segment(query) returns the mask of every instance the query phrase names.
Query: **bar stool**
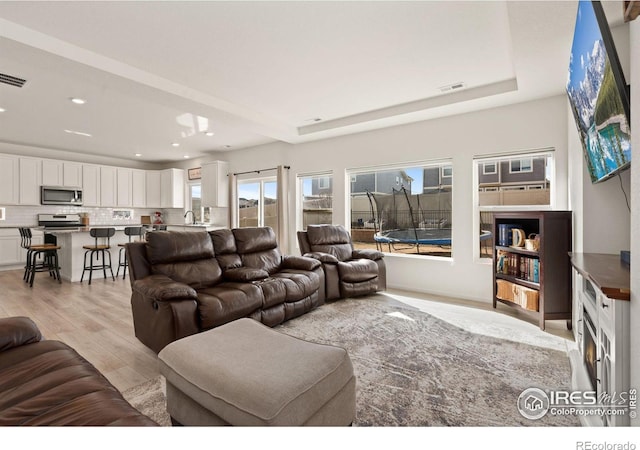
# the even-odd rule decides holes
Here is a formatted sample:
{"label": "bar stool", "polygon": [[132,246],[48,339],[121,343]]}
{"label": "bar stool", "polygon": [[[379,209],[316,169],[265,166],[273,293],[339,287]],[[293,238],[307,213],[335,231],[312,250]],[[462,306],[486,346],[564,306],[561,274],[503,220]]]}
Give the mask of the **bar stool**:
{"label": "bar stool", "polygon": [[23,278],[24,281],[29,283],[32,288],[36,272],[49,272],[49,275],[61,283],[61,279],[59,271],[59,263],[57,250],[61,248],[59,245],[50,243],[40,244],[31,244],[32,233],[30,228],[19,228],[21,239],[21,247],[27,250],[27,256]]}
{"label": "bar stool", "polygon": [[[119,257],[118,266],[117,270],[116,277],[119,276],[119,271],[122,266],[123,268],[123,281],[125,278],[128,265],[127,255],[126,250],[126,243],[119,243],[117,247],[120,247],[119,252]],[[145,234],[145,229],[140,226],[138,227],[125,227],[124,232],[125,235],[128,236],[128,242],[131,243],[133,236],[138,236],[138,241],[142,240],[142,239]]]}
{"label": "bar stool", "polygon": [[[93,228],[89,230],[90,236],[94,238],[94,245],[84,245],[82,249],[85,249],[83,273],[82,273],[80,282],[82,283],[85,271],[89,270],[89,285],[91,284],[93,271],[102,269],[104,278],[107,279],[106,269],[108,268],[111,273],[112,278],[115,282],[115,278],[112,271],[110,248],[110,238],[115,235],[115,228]],[[96,260],[97,261],[101,260],[101,264],[93,264],[93,258],[95,254]],[[109,261],[107,265],[106,261],[106,256],[108,255]],[[87,264],[87,256],[89,256],[89,264]]]}

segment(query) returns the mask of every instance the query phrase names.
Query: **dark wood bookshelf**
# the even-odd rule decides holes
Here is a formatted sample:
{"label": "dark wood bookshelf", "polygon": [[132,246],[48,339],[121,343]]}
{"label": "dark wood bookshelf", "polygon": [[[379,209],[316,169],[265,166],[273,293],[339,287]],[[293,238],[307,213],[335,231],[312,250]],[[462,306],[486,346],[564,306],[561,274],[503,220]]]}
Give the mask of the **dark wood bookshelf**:
{"label": "dark wood bookshelf", "polygon": [[[494,261],[493,268],[493,307],[497,308],[498,303],[517,309],[527,316],[538,320],[540,328],[545,330],[545,320],[566,320],[567,328],[571,327],[572,312],[571,287],[571,264],[569,256],[572,246],[572,213],[568,211],[521,211],[513,212],[495,213],[493,228],[495,244],[493,250]],[[497,272],[498,253],[510,255],[517,255],[538,260],[538,283],[508,274]],[[497,298],[498,291],[497,280],[504,280],[515,285],[538,291],[538,310],[528,309],[512,301]],[[499,225],[513,225],[523,230],[527,236],[537,234],[540,240],[538,251],[533,251],[509,245],[500,245]]]}

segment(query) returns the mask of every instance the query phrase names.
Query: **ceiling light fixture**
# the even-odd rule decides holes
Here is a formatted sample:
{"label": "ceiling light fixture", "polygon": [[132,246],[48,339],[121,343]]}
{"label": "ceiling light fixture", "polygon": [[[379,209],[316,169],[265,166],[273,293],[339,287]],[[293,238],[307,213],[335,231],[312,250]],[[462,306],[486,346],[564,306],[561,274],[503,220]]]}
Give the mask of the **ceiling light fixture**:
{"label": "ceiling light fixture", "polygon": [[186,159],[190,158],[189,157],[189,155],[184,155],[183,157]]}
{"label": "ceiling light fixture", "polygon": [[207,131],[206,130],[205,135],[211,137],[209,136],[214,136],[215,133],[211,131]]}
{"label": "ceiling light fixture", "polygon": [[140,157],[143,155],[140,153],[136,153],[135,155],[136,157]]}
{"label": "ceiling light fixture", "polygon": [[72,130],[65,129],[64,132],[71,134],[88,137],[92,137],[92,135],[88,133]]}
{"label": "ceiling light fixture", "polygon": [[5,112],[6,112],[6,109],[5,109],[1,107],[0,108],[0,113]]}
{"label": "ceiling light fixture", "polygon": [[177,142],[173,142],[171,145],[174,147],[178,147],[181,145]]}
{"label": "ceiling light fixture", "polygon": [[85,100],[81,98],[73,97],[69,99],[71,100],[70,101],[75,104],[82,105],[86,103],[86,100]]}

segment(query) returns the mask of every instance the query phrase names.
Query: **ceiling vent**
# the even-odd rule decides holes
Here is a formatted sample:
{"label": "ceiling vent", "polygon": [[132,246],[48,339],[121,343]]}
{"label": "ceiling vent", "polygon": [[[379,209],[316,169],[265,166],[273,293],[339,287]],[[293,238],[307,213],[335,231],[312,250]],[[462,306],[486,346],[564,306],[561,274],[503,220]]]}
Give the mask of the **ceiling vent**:
{"label": "ceiling vent", "polygon": [[0,83],[6,84],[22,88],[26,82],[26,80],[6,74],[2,73],[0,73]]}
{"label": "ceiling vent", "polygon": [[452,84],[440,87],[439,90],[444,93],[445,92],[449,92],[455,90],[461,89],[465,87],[465,83],[463,82],[458,82]]}

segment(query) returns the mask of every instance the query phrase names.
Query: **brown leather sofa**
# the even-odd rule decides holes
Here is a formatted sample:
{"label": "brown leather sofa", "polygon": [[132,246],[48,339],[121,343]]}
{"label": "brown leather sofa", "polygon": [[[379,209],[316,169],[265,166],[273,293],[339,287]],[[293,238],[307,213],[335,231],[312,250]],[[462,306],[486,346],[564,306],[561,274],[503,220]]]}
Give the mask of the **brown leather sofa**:
{"label": "brown leather sofa", "polygon": [[316,259],[281,255],[273,230],[269,227],[225,229],[208,232],[191,232],[157,231],[148,234],[146,242],[127,244],[132,292],[131,299],[135,333],[139,340],[156,352],[175,340],[245,317],[253,318],[269,326],[273,326],[303,314],[324,303],[324,271]]}
{"label": "brown leather sofa", "polygon": [[360,250],[354,249],[350,234],[342,225],[309,225],[306,231],[301,231],[297,233],[300,250],[303,256],[310,257],[322,262],[325,273],[325,291],[327,300],[365,295],[386,289],[386,268],[382,253],[376,250],[364,249]]}
{"label": "brown leather sofa", "polygon": [[133,408],[99,371],[70,347],[59,341],[43,340],[39,329],[31,319],[23,317],[0,318],[0,426],[36,425],[65,426],[144,426],[157,425],[154,421]]}

